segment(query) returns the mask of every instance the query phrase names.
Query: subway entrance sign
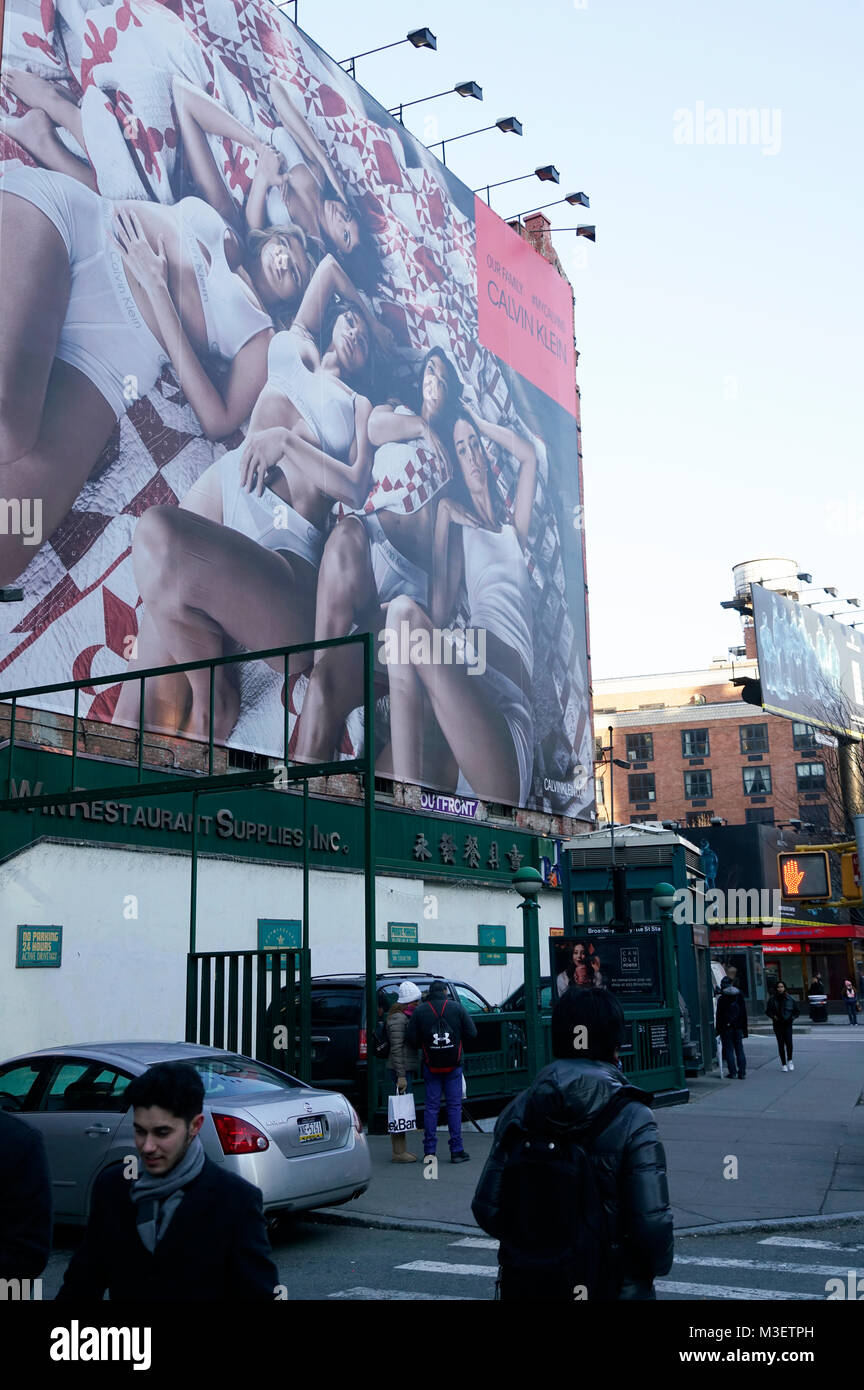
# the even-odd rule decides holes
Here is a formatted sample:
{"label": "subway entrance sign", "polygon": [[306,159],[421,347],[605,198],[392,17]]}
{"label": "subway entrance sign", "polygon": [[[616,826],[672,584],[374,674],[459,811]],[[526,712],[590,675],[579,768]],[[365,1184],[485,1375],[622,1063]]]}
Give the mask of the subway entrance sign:
{"label": "subway entrance sign", "polygon": [[791,901],[808,900],[829,900],[831,896],[831,885],[828,852],[820,850],[778,853],[778,877],[783,897]]}

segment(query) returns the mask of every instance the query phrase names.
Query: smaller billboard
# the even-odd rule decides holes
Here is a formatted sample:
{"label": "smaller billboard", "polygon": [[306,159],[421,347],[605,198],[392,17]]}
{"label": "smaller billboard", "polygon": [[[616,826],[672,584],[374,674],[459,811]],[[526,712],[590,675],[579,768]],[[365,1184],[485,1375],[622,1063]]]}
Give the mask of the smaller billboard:
{"label": "smaller billboard", "polygon": [[770,712],[810,723],[847,737],[864,738],[864,639],[855,630],[758,584],[751,585],[758,665],[764,708]]}
{"label": "smaller billboard", "polygon": [[560,998],[571,985],[606,989],[620,997],[623,1002],[663,1002],[660,948],[662,931],[657,924],[641,924],[633,931],[614,931],[602,928],[591,929],[582,937],[559,937],[550,943],[551,971],[555,987],[554,997]]}

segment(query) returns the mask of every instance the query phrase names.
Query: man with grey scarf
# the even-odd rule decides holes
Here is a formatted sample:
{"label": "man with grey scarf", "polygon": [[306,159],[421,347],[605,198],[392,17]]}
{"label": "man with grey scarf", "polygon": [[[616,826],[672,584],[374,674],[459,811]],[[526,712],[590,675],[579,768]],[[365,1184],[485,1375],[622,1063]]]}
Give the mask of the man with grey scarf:
{"label": "man with grey scarf", "polygon": [[104,1171],[95,1183],[86,1237],[69,1264],[58,1299],[102,1298],[107,1289],[111,1300],[150,1300],[273,1299],[279,1279],[271,1258],[259,1189],[207,1159],[199,1134],[203,1123],[204,1086],[197,1070],[186,1062],[159,1063],[132,1081],[125,1093],[133,1112],[138,1165],[117,1165]]}

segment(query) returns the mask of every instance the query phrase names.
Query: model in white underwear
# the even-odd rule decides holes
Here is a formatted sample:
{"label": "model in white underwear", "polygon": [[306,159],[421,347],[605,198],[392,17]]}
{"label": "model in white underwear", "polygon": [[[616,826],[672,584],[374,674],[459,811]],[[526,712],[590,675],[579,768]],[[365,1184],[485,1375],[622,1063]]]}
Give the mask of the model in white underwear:
{"label": "model in white underwear", "polygon": [[[178,130],[177,157],[197,192],[237,231],[287,225],[300,227],[321,256],[326,250],[335,255],[358,283],[369,289],[374,281],[376,256],[335,166],[302,115],[288,85],[273,78],[268,94],[279,123],[268,127],[249,101],[249,118],[254,118],[255,130],[202,89],[202,56],[185,26],[161,6],[154,10],[143,7],[139,50],[149,54],[151,66],[136,71],[134,65],[118,66],[115,78],[125,100],[134,102],[139,83],[141,103],[148,109],[153,99],[153,84],[162,74],[170,87],[166,94]],[[10,91],[31,108],[23,118],[6,120],[7,133],[49,169],[63,172],[98,192],[96,172],[91,164],[77,157],[57,136],[57,129],[69,131],[83,151],[100,146],[97,135],[87,125],[104,123],[104,99],[88,100],[94,89],[89,90],[80,108],[54,81],[5,65],[3,79]],[[223,159],[216,157],[222,141],[252,153],[256,168],[244,207],[241,211],[226,181]],[[155,24],[157,40],[176,26],[178,43],[161,65],[147,47],[147,27]],[[225,85],[236,86],[236,79],[225,72]],[[165,200],[161,184],[155,195]]]}
{"label": "model in white underwear", "polygon": [[[5,498],[42,496],[45,540],[62,520],[92,469],[117,420],[135,400],[149,392],[168,361],[206,436],[215,440],[233,432],[247,417],[265,382],[267,347],[272,331],[271,314],[297,300],[297,285],[288,279],[285,238],[273,235],[247,251],[219,216],[198,198],[172,206],[109,203],[72,178],[45,170],[18,167],[0,179],[0,228],[4,244],[0,278],[5,334],[0,373],[0,491]],[[19,573],[34,551],[22,552],[17,537],[0,537],[0,570],[8,581]],[[219,378],[211,375],[213,358],[229,365]]]}
{"label": "model in white underwear", "polygon": [[[251,650],[301,644],[313,638],[317,572],[328,516],[336,498],[353,505],[368,491],[372,455],[366,431],[372,404],[359,390],[369,379],[372,333],[365,313],[352,298],[353,288],[335,259],[327,256],[316,271],[291,330],[276,335],[270,343],[268,381],[255,406],[246,443],[220,458],[191,489],[179,507],[153,507],[140,520],[133,543],[133,564],[147,611],[139,635],[136,667],[170,665],[221,652],[232,642]],[[147,683],[145,723],[148,728],[210,736],[209,674],[167,675]],[[239,714],[239,693],[220,667],[214,686],[213,730],[219,740],[228,736]],[[127,724],[138,722],[138,695],[131,682],[120,695],[115,720]],[[301,669],[305,660],[299,656],[291,669]],[[271,663],[282,672],[282,657]]]}
{"label": "model in white underwear", "polygon": [[[534,662],[531,587],[523,550],[530,530],[537,475],[537,451],[530,441],[515,431],[462,412],[454,425],[453,440],[458,469],[452,492],[439,500],[436,516],[431,617],[409,598],[398,598],[388,607],[387,626],[401,633],[406,623],[409,640],[393,647],[399,659],[388,666],[393,774],[399,780],[455,785],[459,791],[524,807],[531,792],[534,752],[531,686]],[[414,631],[441,629],[450,618],[463,580],[468,604],[468,628],[475,634],[474,650],[449,662],[414,664],[404,657]],[[482,435],[509,452],[520,464],[512,513],[508,512],[490,470]],[[423,694],[429,699],[443,742],[450,751],[454,764],[447,774],[445,755],[432,773],[424,768]],[[450,644],[456,649],[461,634],[454,632]]]}

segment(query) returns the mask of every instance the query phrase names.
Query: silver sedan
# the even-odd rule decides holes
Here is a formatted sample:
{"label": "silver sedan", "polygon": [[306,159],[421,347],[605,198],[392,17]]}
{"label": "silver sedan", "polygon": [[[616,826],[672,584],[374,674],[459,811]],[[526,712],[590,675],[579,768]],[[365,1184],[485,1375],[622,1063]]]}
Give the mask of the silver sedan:
{"label": "silver sedan", "polygon": [[317,1090],[289,1075],[239,1054],[188,1043],[109,1042],[63,1046],[19,1056],[0,1065],[0,1108],[12,1111],[41,1132],[46,1145],[52,1180],[55,1221],[81,1223],[87,1220],[93,1183],[102,1170],[136,1155],[132,1115],[123,1098],[130,1081],[156,1063],[185,1060],[197,1069],[205,1087],[204,1122],[200,1135],[207,1157],[260,1188],[266,1213],[287,1212],[340,1204],[364,1193],[371,1178],[370,1157],[360,1121],[349,1101],[341,1094]]}

